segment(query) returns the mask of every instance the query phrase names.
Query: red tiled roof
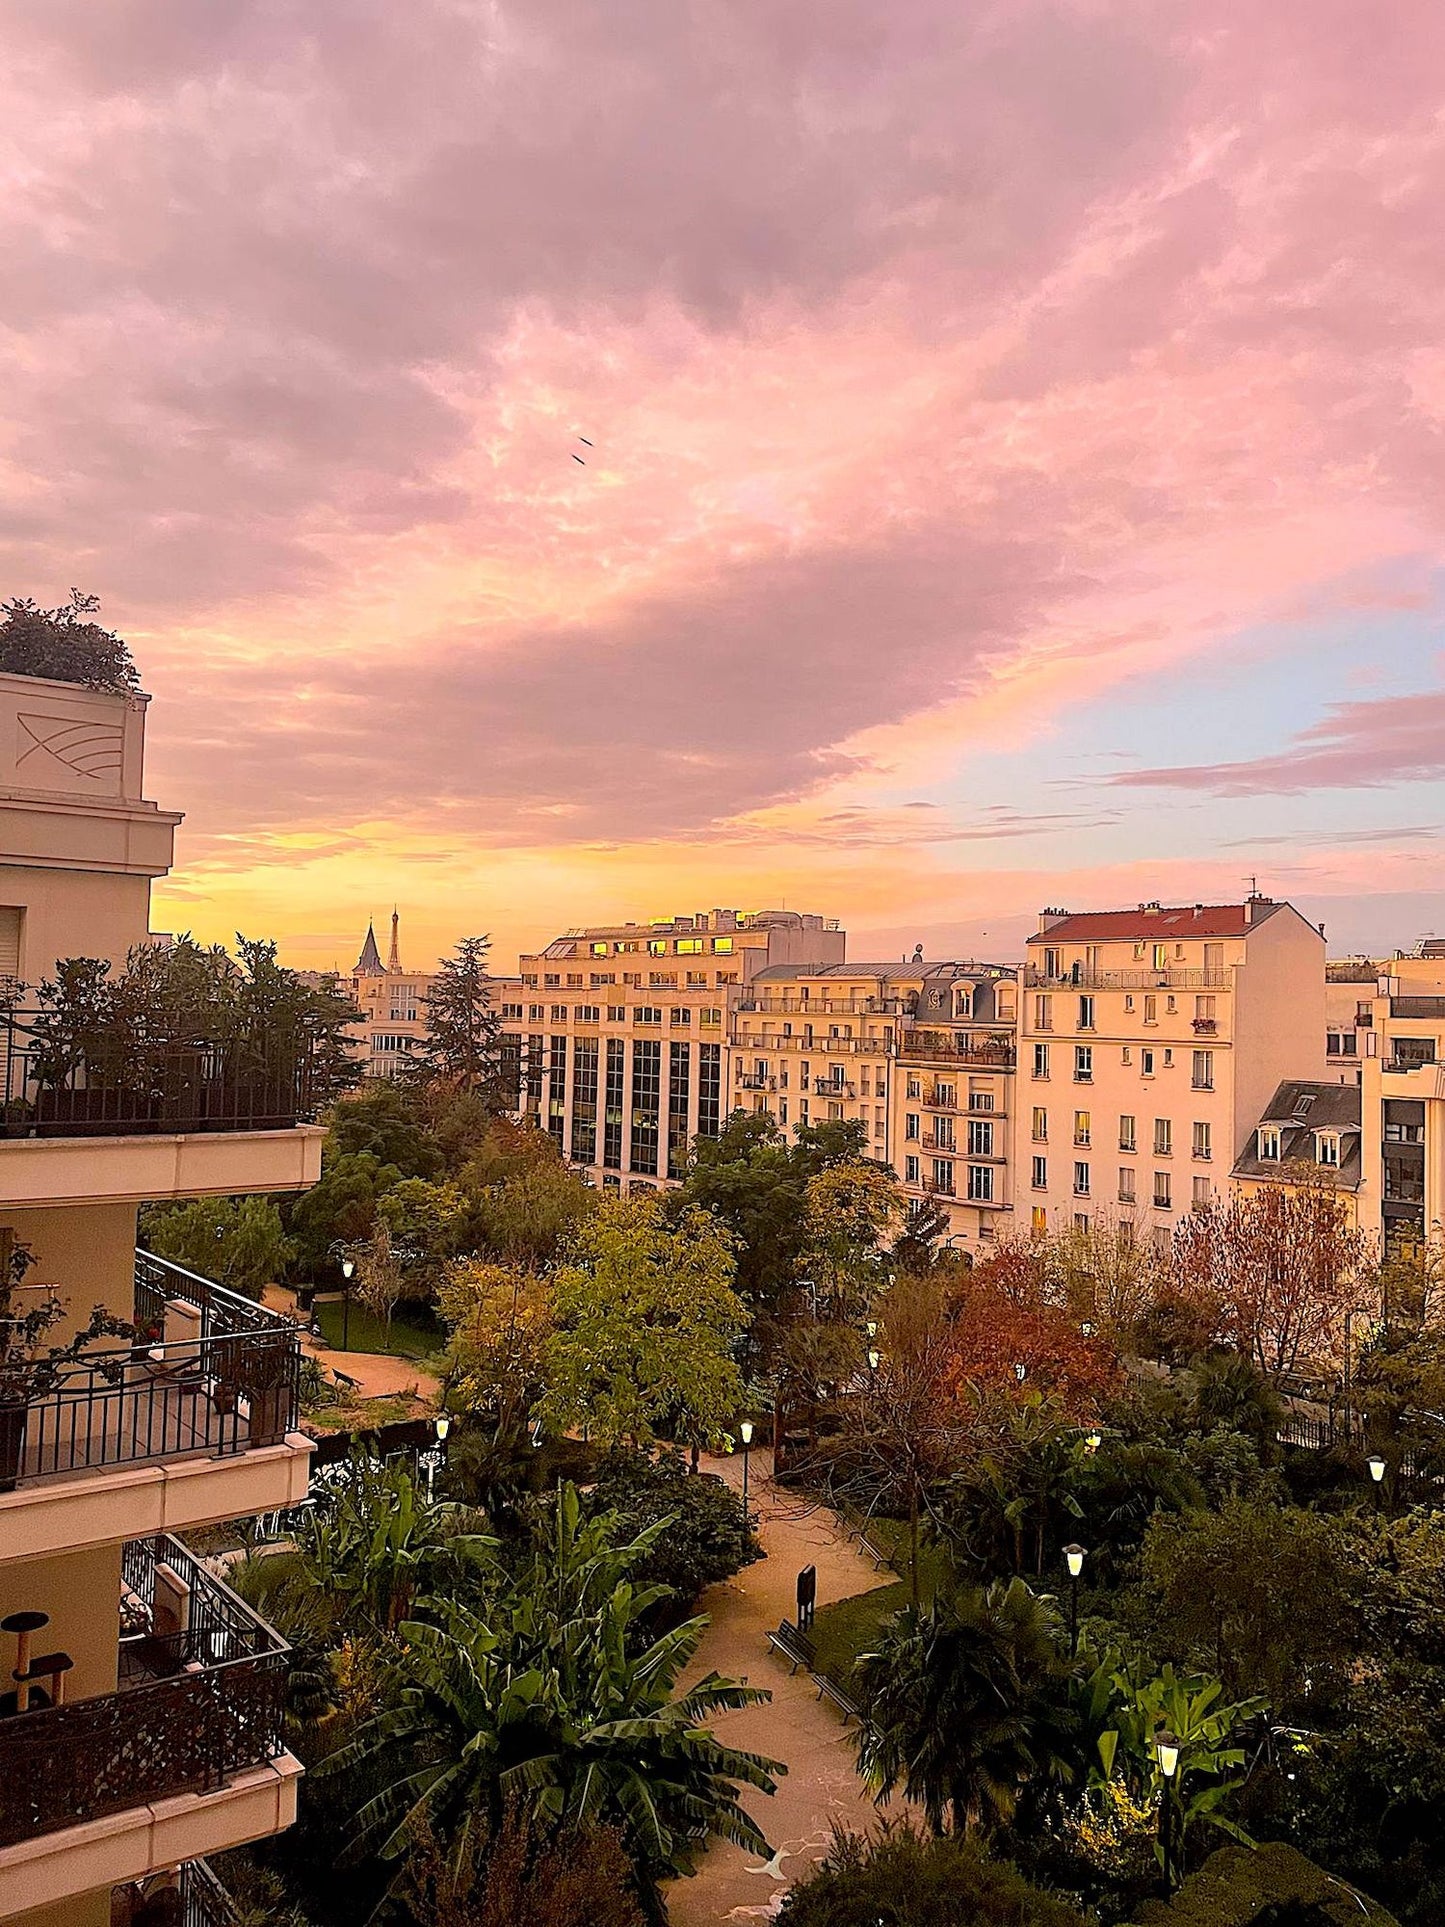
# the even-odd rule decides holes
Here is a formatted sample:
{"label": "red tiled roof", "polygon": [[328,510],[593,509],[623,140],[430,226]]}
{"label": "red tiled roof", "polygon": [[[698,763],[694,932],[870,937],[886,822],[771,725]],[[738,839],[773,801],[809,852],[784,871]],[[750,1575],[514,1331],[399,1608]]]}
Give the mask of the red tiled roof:
{"label": "red tiled roof", "polygon": [[[1065,914],[1028,939],[1030,944],[1110,940],[1148,941],[1152,938],[1213,938],[1242,937],[1283,906],[1270,900],[1254,900],[1252,904],[1163,906],[1143,909]],[[1246,919],[1247,906],[1253,919]]]}

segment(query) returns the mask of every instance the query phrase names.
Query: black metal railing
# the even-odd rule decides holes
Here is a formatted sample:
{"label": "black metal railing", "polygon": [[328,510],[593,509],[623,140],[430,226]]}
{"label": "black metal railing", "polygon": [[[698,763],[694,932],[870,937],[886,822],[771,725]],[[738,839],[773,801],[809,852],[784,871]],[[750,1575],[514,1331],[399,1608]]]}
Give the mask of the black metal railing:
{"label": "black metal railing", "polygon": [[233,1900],[207,1861],[197,1860],[185,1863],[178,1869],[111,1888],[110,1927],[237,1927],[240,1916]]}
{"label": "black metal railing", "polygon": [[176,1673],[150,1678],[114,1693],[0,1718],[0,1848],[178,1794],[214,1791],[231,1776],[282,1755],[288,1649],[279,1636],[172,1539],[160,1538],[126,1550],[127,1586],[149,1560],[153,1599],[158,1567],[169,1567],[188,1589],[188,1613],[204,1627]]}
{"label": "black metal railing", "polygon": [[181,1916],[182,1927],[235,1927],[238,1917],[236,1906],[228,1892],[206,1860],[202,1859],[187,1863],[180,1868]]}
{"label": "black metal railing", "polygon": [[981,1069],[1012,1070],[1016,1062],[1016,1046],[1008,1040],[984,1040],[959,1033],[927,1029],[905,1032],[899,1041],[898,1054],[902,1059],[945,1059],[951,1064]]}
{"label": "black metal railing", "polygon": [[0,1406],[0,1491],[39,1478],[194,1454],[228,1455],[279,1443],[296,1425],[299,1409],[300,1337],[294,1322],[154,1254],[136,1252],[132,1341],[127,1345],[93,1349],[55,1369],[42,1358],[29,1367],[13,1362],[6,1366],[6,1389],[22,1393]]}
{"label": "black metal railing", "polygon": [[43,1008],[0,1003],[0,1137],[18,1138],[221,1132],[288,1128],[315,1115],[318,1040],[307,1028],[270,1034],[261,1050],[240,1047],[233,1040],[185,1043],[150,1040],[130,1028],[98,1031],[85,1040],[55,1037],[53,1016]]}

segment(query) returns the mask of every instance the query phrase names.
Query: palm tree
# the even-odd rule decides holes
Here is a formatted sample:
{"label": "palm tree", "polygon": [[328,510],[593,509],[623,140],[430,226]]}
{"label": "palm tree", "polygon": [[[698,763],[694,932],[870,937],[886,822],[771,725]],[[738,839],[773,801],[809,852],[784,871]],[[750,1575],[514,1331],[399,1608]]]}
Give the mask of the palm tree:
{"label": "palm tree", "polygon": [[353,1851],[398,1861],[419,1834],[429,1833],[460,1855],[479,1831],[494,1837],[510,1812],[551,1827],[615,1828],[632,1856],[645,1891],[684,1870],[696,1842],[715,1835],[767,1855],[765,1837],[737,1800],[738,1782],[771,1793],[780,1764],[719,1743],[705,1724],[714,1714],[767,1699],[767,1693],[712,1674],[678,1696],[675,1685],[697,1650],[707,1620],[695,1617],[650,1644],[638,1637],[639,1623],[667,1589],[633,1587],[628,1576],[671,1523],[665,1519],[624,1545],[613,1545],[614,1516],[583,1522],[575,1488],[563,1486],[547,1541],[528,1567],[481,1602],[432,1599],[423,1603],[433,1622],[405,1621],[384,1691],[384,1705],[319,1772],[378,1772],[385,1783],[358,1813]]}
{"label": "palm tree", "polygon": [[1066,1690],[1069,1667],[1059,1651],[1051,1607],[1017,1578],[982,1589],[968,1587],[920,1612],[910,1609],[897,1614],[875,1651],[860,1656],[856,1668],[864,1712],[858,1738],[860,1769],[881,1802],[899,1788],[920,1804],[934,1832],[1001,1825],[1011,1817],[1026,1789],[1041,1799],[1074,1779],[1077,1769]]}

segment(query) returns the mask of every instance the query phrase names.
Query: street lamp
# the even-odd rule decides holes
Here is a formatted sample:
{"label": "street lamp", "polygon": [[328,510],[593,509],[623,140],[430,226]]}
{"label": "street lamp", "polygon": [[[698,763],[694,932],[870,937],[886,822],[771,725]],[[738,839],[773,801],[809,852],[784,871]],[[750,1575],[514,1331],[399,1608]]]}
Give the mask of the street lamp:
{"label": "street lamp", "polygon": [[865,1329],[870,1342],[876,1339],[879,1327],[878,1322],[875,1318],[869,1318],[865,1323]]}
{"label": "street lamp", "polygon": [[1161,1729],[1154,1735],[1154,1746],[1163,1778],[1163,1796],[1161,1806],[1161,1839],[1165,1895],[1166,1900],[1172,1896],[1173,1885],[1172,1832],[1172,1785],[1178,1767],[1180,1750],[1178,1739],[1167,1729]]}
{"label": "street lamp", "polygon": [[439,1413],[434,1422],[435,1431],[438,1442],[444,1445],[450,1429],[451,1421],[450,1417],[446,1412]]}
{"label": "street lamp", "polygon": [[1022,1362],[1017,1362],[1013,1368],[1017,1382],[1021,1384],[1025,1381],[1027,1374],[1027,1366]]}
{"label": "street lamp", "polygon": [[753,1421],[744,1419],[739,1426],[739,1433],[743,1449],[742,1503],[746,1517],[748,1505],[750,1448],[754,1432]]}
{"label": "street lamp", "polygon": [[1086,1556],[1086,1549],[1076,1543],[1070,1543],[1063,1548],[1071,1586],[1070,1629],[1071,1657],[1077,1657],[1078,1631],[1078,1584]]}
{"label": "street lamp", "polygon": [[1385,1459],[1377,1453],[1370,1456],[1366,1462],[1373,1485],[1375,1512],[1379,1513],[1381,1502],[1381,1490],[1387,1467]]}
{"label": "street lamp", "polygon": [[881,1354],[876,1347],[870,1347],[867,1353],[867,1362],[871,1372],[876,1372],[881,1362]]}
{"label": "street lamp", "polygon": [[1080,1329],[1083,1336],[1090,1339],[1096,1334],[1097,1327],[1094,1321],[1085,1319],[1081,1324]]}
{"label": "street lamp", "polygon": [[341,1260],[341,1269],[343,1280],[343,1325],[341,1349],[345,1352],[349,1350],[349,1311],[351,1282],[355,1271],[355,1263],[349,1255]]}
{"label": "street lamp", "polygon": [[1091,1455],[1097,1452],[1102,1442],[1101,1434],[1096,1430],[1086,1435],[1083,1441],[1086,1451]]}

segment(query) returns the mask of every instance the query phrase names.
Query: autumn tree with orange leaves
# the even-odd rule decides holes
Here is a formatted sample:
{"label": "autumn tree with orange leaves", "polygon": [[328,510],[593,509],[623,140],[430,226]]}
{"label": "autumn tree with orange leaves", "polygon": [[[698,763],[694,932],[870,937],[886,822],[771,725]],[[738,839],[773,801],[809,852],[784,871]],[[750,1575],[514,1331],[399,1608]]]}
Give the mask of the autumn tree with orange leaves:
{"label": "autumn tree with orange leaves", "polygon": [[1359,1276],[1367,1256],[1368,1238],[1352,1224],[1348,1203],[1328,1181],[1303,1171],[1294,1181],[1214,1200],[1182,1220],[1174,1236],[1170,1269],[1173,1288],[1183,1297],[1213,1312],[1221,1336],[1251,1358],[1263,1372],[1276,1375],[1296,1370],[1304,1362],[1333,1358],[1345,1313],[1356,1300]]}

